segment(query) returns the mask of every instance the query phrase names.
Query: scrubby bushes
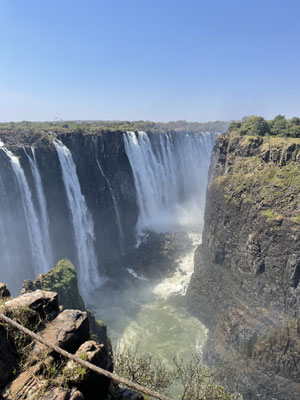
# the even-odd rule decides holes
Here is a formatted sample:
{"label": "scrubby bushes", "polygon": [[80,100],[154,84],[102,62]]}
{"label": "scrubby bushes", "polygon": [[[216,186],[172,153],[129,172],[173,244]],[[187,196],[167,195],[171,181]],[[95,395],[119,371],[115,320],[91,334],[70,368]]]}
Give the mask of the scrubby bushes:
{"label": "scrubby bushes", "polygon": [[241,121],[232,121],[228,128],[228,132],[236,131],[241,135],[262,136],[271,135],[269,136],[292,137],[300,138],[300,118],[294,117],[290,119],[286,119],[284,115],[278,115],[272,120],[266,121],[263,117],[257,116],[251,116],[246,118]]}
{"label": "scrubby bushes", "polygon": [[175,384],[180,392],[177,398],[179,400],[242,400],[241,396],[236,396],[230,393],[222,386],[216,383],[213,372],[203,365],[199,355],[195,355],[187,362],[181,359],[174,358],[173,363],[173,368],[169,369],[160,362],[154,361],[151,355],[145,356],[138,354],[137,348],[119,348],[116,349],[114,356],[114,369],[116,373],[132,381],[148,388],[168,395],[170,386]]}

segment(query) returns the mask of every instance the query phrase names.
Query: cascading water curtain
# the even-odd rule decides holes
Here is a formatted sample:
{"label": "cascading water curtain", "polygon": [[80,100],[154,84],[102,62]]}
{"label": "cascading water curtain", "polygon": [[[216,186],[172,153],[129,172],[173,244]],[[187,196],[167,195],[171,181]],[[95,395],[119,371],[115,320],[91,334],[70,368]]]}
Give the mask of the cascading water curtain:
{"label": "cascading water curtain", "polygon": [[10,160],[12,168],[16,178],[16,180],[20,190],[25,217],[27,224],[28,233],[32,256],[32,260],[35,274],[45,273],[51,266],[47,257],[47,252],[41,238],[43,237],[39,220],[38,215],[33,204],[31,192],[24,172],[18,158],[10,151],[6,148],[2,146],[1,148]]}
{"label": "cascading water curtain", "polygon": [[210,156],[216,134],[148,134],[140,130],[139,132],[124,132],[124,141],[126,153],[129,159],[133,172],[137,195],[137,200],[139,208],[139,217],[137,227],[138,232],[147,229],[162,232],[186,228],[200,230],[203,222],[206,190]]}
{"label": "cascading water curtain", "polygon": [[35,151],[33,147],[31,148],[32,158],[28,153],[24,147],[24,151],[29,161],[30,166],[34,182],[38,200],[40,211],[40,222],[42,235],[43,245],[48,264],[51,268],[53,264],[52,249],[51,241],[49,231],[49,221],[47,209],[47,205],[40,174],[38,167],[37,161],[35,155]]}
{"label": "cascading water curtain", "polygon": [[94,226],[91,214],[87,207],[84,196],[82,195],[80,185],[76,171],[76,167],[73,160],[70,150],[59,140],[54,140],[54,145],[56,149],[61,167],[63,179],[66,191],[69,209],[71,214],[74,231],[75,242],[77,251],[78,263],[79,287],[84,298],[88,299],[89,295],[92,291],[103,283],[103,278],[101,278],[98,272],[97,260],[94,247],[95,238],[94,235]]}

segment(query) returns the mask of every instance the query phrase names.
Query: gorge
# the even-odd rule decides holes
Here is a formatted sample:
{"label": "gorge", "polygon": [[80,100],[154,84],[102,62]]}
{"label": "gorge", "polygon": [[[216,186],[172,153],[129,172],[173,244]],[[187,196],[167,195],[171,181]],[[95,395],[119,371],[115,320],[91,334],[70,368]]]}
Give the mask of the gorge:
{"label": "gorge", "polygon": [[[141,352],[150,352],[168,365],[174,354],[187,360],[194,352],[202,353],[205,361],[212,366],[218,366],[219,379],[233,391],[242,393],[245,399],[297,399],[299,392],[299,280],[300,276],[299,251],[299,139],[264,137],[248,134],[239,135],[238,127],[218,137],[217,133],[174,131],[166,132],[107,130],[90,131],[87,127],[44,130],[42,134],[27,133],[14,127],[0,130],[0,241],[2,249],[0,263],[0,281],[6,282],[11,291],[17,294],[23,281],[45,272],[61,259],[68,258],[76,266],[80,291],[88,307],[107,324],[112,341],[123,346],[138,344]],[[200,238],[204,221],[203,244]]]}

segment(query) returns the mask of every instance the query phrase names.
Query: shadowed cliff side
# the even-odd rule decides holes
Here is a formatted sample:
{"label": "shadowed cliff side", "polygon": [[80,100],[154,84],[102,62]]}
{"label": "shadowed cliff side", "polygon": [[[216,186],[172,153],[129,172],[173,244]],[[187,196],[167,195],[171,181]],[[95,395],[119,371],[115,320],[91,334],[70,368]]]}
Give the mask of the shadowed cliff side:
{"label": "shadowed cliff side", "polygon": [[299,317],[300,293],[299,214],[300,170],[300,138],[243,136],[234,131],[217,137],[211,160],[210,181],[207,193],[203,242],[195,252],[195,270],[189,286],[186,299],[189,308],[210,330],[209,339],[204,352],[207,363],[215,363],[220,369],[220,379],[244,394],[245,399],[298,399],[300,391],[300,340]]}

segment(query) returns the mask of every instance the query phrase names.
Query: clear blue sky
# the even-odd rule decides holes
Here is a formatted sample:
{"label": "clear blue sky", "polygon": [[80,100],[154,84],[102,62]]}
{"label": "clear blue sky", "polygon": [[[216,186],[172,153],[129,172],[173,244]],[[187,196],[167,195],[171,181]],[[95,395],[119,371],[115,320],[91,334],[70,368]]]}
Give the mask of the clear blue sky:
{"label": "clear blue sky", "polygon": [[222,119],[237,119],[249,114],[260,114],[270,118],[280,113],[289,117],[300,113],[300,0],[294,0],[180,0],[0,0],[0,121],[71,119],[112,119],[165,121],[183,119],[198,121]]}

